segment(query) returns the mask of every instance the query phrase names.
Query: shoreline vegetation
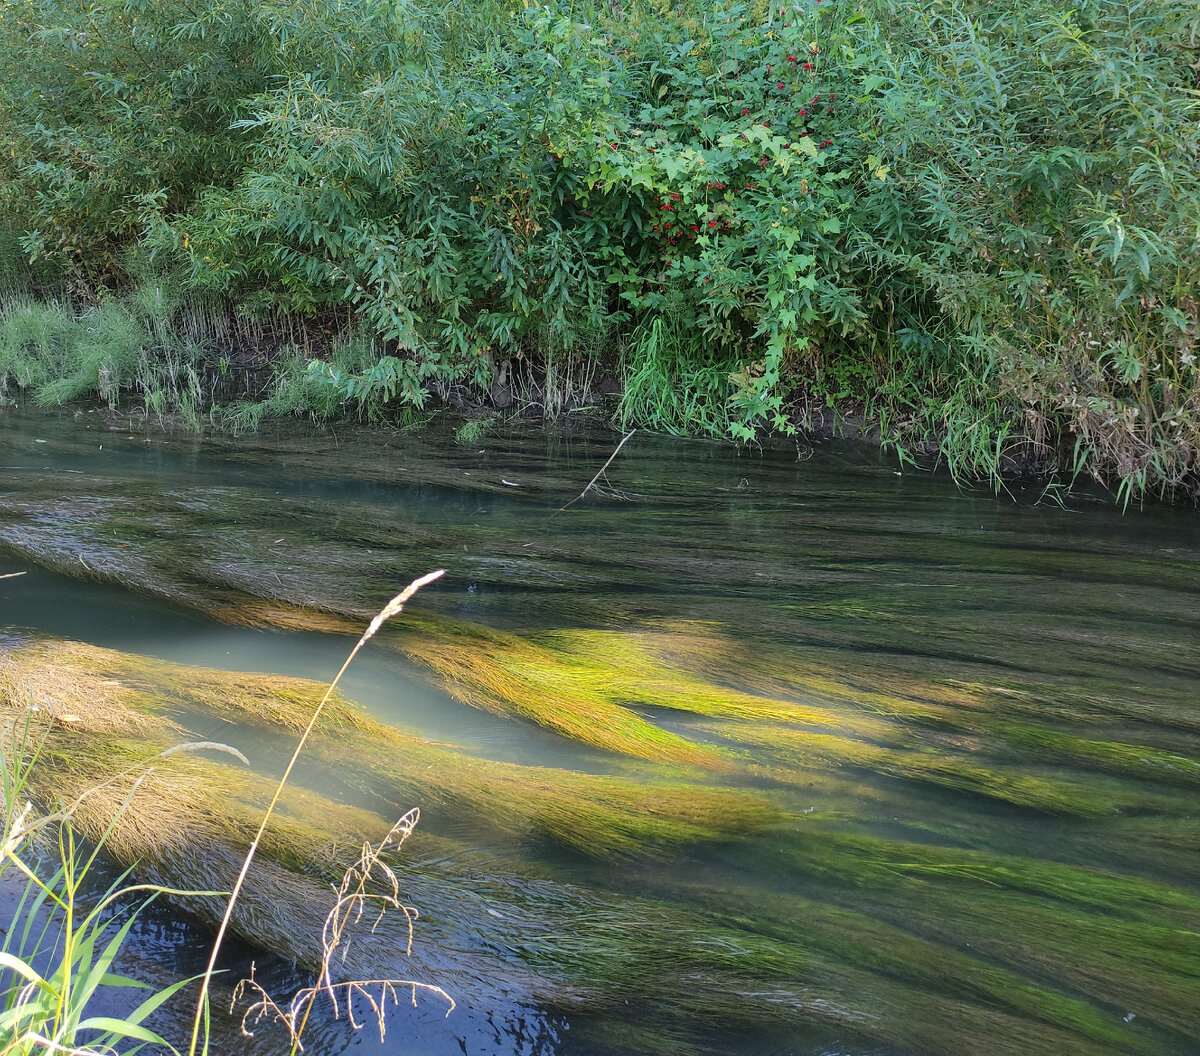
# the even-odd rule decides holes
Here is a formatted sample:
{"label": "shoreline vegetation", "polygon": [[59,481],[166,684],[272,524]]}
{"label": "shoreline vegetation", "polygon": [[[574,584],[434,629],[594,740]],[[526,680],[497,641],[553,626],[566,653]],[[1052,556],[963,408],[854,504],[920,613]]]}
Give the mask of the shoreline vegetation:
{"label": "shoreline vegetation", "polygon": [[148,413],[251,430],[266,416],[418,421],[438,401],[483,415],[594,413],[622,427],[752,441],[859,432],[894,451],[901,464],[941,462],[961,479],[1097,479],[1126,503],[1149,496],[1200,498],[1200,120],[1200,4],[1171,4],[804,0],[790,5],[518,4],[479,0],[457,5],[221,0],[200,11],[102,2],[84,6],[0,0],[0,396],[56,405],[78,400],[139,401]]}

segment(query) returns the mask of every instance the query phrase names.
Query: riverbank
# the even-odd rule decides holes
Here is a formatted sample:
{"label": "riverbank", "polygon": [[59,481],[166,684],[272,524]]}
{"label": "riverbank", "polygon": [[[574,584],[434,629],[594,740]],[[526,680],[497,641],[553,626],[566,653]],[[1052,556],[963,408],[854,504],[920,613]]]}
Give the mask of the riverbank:
{"label": "riverbank", "polygon": [[[272,413],[420,414],[432,398],[539,405],[550,417],[577,406],[606,379],[620,390],[619,425],[753,443],[765,436],[793,437],[856,417],[904,462],[935,454],[960,480],[1002,480],[1012,468],[1096,479],[1127,501],[1200,490],[1199,252],[1200,133],[1194,120],[1196,13],[1193,6],[903,0],[661,8],[652,2],[526,6],[491,0],[417,12],[372,2],[300,14],[298,8],[121,11],[9,0],[0,40],[0,276],[7,295],[0,371],[52,402],[124,390],[162,410],[203,417],[225,387],[248,395],[231,413],[246,427]],[[58,300],[71,325],[45,318],[45,299]]]}
{"label": "riverbank", "polygon": [[[1034,442],[1016,437],[998,445],[992,474],[983,480],[966,476],[936,438],[916,422],[886,424],[855,398],[837,401],[797,388],[798,408],[785,434],[767,433],[751,441],[734,441],[705,416],[700,427],[685,420],[704,396],[680,386],[658,408],[647,404],[644,391],[625,388],[620,357],[608,363],[576,364],[550,377],[526,361],[484,383],[432,382],[418,399],[389,400],[346,396],[346,372],[357,366],[375,370],[386,347],[380,342],[354,338],[350,330],[287,318],[257,323],[229,313],[183,307],[186,302],[154,288],[124,303],[70,309],[61,302],[0,301],[0,397],[13,407],[40,408],[50,416],[71,412],[97,418],[107,429],[240,435],[274,421],[292,420],[337,429],[366,423],[399,429],[428,429],[437,418],[454,424],[436,431],[445,441],[470,446],[512,423],[539,421],[569,433],[577,423],[612,431],[614,441],[633,428],[744,445],[792,450],[798,459],[808,458],[814,446],[847,442],[881,450],[898,472],[948,470],[963,484],[1064,497],[1074,490],[1093,496],[1104,486],[1071,462],[1068,440]],[[1187,478],[1167,496],[1181,502],[1200,503],[1200,483]],[[166,314],[138,317],[135,304],[174,304]]]}
{"label": "riverbank", "polygon": [[[166,410],[154,413],[143,403],[98,404],[84,399],[72,405],[47,407],[18,398],[0,407],[0,422],[7,411],[23,421],[54,421],[65,417],[83,420],[102,444],[105,432],[119,443],[190,445],[200,443],[238,444],[254,433],[350,438],[372,432],[422,438],[424,443],[465,449],[484,448],[495,438],[533,429],[568,443],[583,438],[617,448],[622,437],[635,430],[653,436],[653,432],[630,424],[620,412],[622,395],[616,385],[601,383],[592,389],[577,392],[550,416],[537,390],[508,392],[494,402],[488,393],[449,390],[443,399],[433,395],[418,413],[409,407],[367,415],[341,407],[334,415],[293,408],[281,412],[259,401],[233,400],[227,405],[214,404],[203,414]],[[906,473],[937,474],[948,472],[935,442],[926,442],[919,451],[906,451],[900,458],[883,439],[878,425],[865,420],[850,406],[843,412],[828,408],[791,437],[766,436],[750,445],[736,444],[723,437],[658,434],[742,452],[754,459],[768,452],[804,462],[821,453],[847,457],[856,463],[877,463],[898,475]],[[1090,480],[1063,480],[1051,465],[1031,455],[1023,456],[1009,452],[1001,463],[1003,477],[986,481],[958,480],[959,487],[1001,492],[1021,503],[1073,500],[1114,503],[1114,493]]]}

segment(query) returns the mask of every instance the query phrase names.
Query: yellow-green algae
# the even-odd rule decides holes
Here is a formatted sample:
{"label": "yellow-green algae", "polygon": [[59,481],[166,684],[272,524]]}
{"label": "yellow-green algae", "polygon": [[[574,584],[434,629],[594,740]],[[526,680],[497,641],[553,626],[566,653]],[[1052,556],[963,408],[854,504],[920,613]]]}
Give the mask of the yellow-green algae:
{"label": "yellow-green algae", "polygon": [[[732,729],[728,735],[762,746],[785,764],[856,766],[1052,812],[1083,814],[1160,805],[1162,801],[1145,791],[1080,784],[1050,775],[1017,774],[952,751],[963,735],[984,739],[971,752],[993,745],[1036,744],[1043,755],[1143,778],[1183,784],[1191,772],[1184,757],[1145,746],[1099,742],[1029,731],[1028,724],[1001,721],[1011,698],[978,685],[925,683],[903,678],[883,693],[815,665],[791,671],[770,648],[757,655],[710,623],[651,628],[633,634],[587,630],[514,634],[416,611],[404,626],[380,637],[386,644],[433,670],[450,694],[475,707],[531,721],[592,746],[649,760],[730,772],[741,767],[731,753],[663,728],[636,710],[654,708],[725,719],[758,719],[757,730]],[[252,564],[240,570],[224,569],[225,591],[188,583],[182,599],[228,622],[353,634],[359,625],[346,613],[316,612],[269,596],[291,591]],[[732,669],[758,689],[784,691],[792,700],[754,695],[690,675],[670,660],[685,661],[715,677]],[[802,735],[782,729],[775,735],[766,723],[817,726],[839,736]],[[269,595],[248,597],[227,587],[246,584]],[[194,565],[190,574],[203,579],[204,569]]]}
{"label": "yellow-green algae", "polygon": [[[414,616],[403,629],[384,636],[386,641],[437,673],[448,692],[465,703],[490,711],[530,719],[563,735],[603,749],[657,761],[731,770],[734,765],[715,749],[689,741],[646,720],[624,705],[631,699],[620,655],[598,661],[550,648],[523,636],[421,615]],[[696,686],[646,687],[646,695],[685,697]]]}
{"label": "yellow-green algae", "polygon": [[1002,855],[955,847],[916,843],[835,831],[812,821],[794,830],[784,852],[799,872],[827,881],[868,886],[904,887],[896,881],[906,881],[910,887],[926,890],[935,882],[943,892],[965,886],[975,895],[984,889],[1002,888],[1024,892],[1082,908],[1132,920],[1171,920],[1186,926],[1200,922],[1200,896],[1153,880],[1036,859]]}
{"label": "yellow-green algae", "polygon": [[[973,1020],[979,1006],[1003,1011],[1009,1016],[1035,1021],[1053,1029],[1039,1040],[1037,1031],[1026,1024],[1019,1029],[1026,1045],[1046,1046],[1055,1033],[1054,1051],[1092,1051],[1071,1033],[1129,1052],[1156,1051],[1158,1047],[1123,1027],[1121,1022],[1076,997],[1047,986],[1034,985],[1027,977],[953,943],[931,941],[862,912],[798,896],[755,891],[756,914],[752,922],[739,914],[729,892],[685,883],[681,888],[691,905],[706,907],[708,919],[725,927],[740,927],[775,943],[793,943],[799,929],[810,961],[836,975],[843,964],[869,972],[927,995],[937,995],[950,1008],[955,1000],[965,1003],[959,1014]],[[933,1004],[927,999],[915,998],[925,1029]],[[954,1023],[941,1025],[951,1039],[954,1035]],[[1015,1048],[1015,1036],[1008,1040]]]}
{"label": "yellow-green algae", "polygon": [[[854,966],[853,950],[813,952],[804,926],[802,943],[754,935],[736,927],[636,902],[622,906],[557,887],[540,891],[526,933],[513,932],[512,907],[505,906],[494,929],[539,969],[543,999],[595,1000],[603,994],[651,994],[685,970],[690,996],[682,1004],[694,1014],[719,1009],[726,1021],[748,1018],[798,1023],[830,1022],[855,1033],[921,1046],[945,1047],[965,1030],[983,1037],[997,1030],[1005,1040],[993,1051],[1016,1055],[1037,1038],[1053,1042],[1059,1053],[1093,1052],[1081,1039],[1105,1036],[1074,1002],[1029,987],[999,1003],[987,983],[999,988],[1008,978],[998,971],[948,994],[928,989],[927,971],[897,978]],[[191,761],[168,772],[155,771],[129,799],[130,778],[83,799],[78,815],[82,831],[96,833],[124,808],[108,839],[109,850],[123,860],[138,860],[151,877],[177,884],[200,878],[213,887],[228,886],[237,865],[236,848],[248,840],[256,815],[228,790],[244,788],[246,777],[220,764]],[[266,841],[234,924],[240,934],[310,965],[319,955],[316,939],[329,896],[306,876],[327,876],[345,856],[325,848],[317,825],[294,823],[281,828]],[[353,950],[341,969],[351,975],[371,975],[400,966],[428,977],[430,956],[404,957],[402,935],[386,931]],[[325,824],[342,828],[355,818],[316,799],[309,805]],[[214,919],[222,900],[201,897],[185,900],[189,908]],[[79,770],[66,791],[93,784],[100,771]],[[588,982],[595,996],[570,988],[573,979]],[[1125,1044],[1119,1051],[1153,1051],[1151,1047]],[[132,744],[126,754],[146,756]],[[881,1012],[887,1014],[883,1025],[872,1022]],[[925,961],[936,961],[937,950],[928,951]]]}
{"label": "yellow-green algae", "polygon": [[[666,773],[654,783],[482,760],[447,747],[404,735],[335,698],[324,715],[308,754],[336,766],[348,779],[395,802],[439,806],[474,823],[485,823],[510,836],[550,839],[595,856],[652,854],[683,843],[728,838],[776,821],[779,812],[756,797],[696,787]],[[150,729],[148,716],[208,714],[287,732],[303,725],[325,690],[321,684],[298,679],[191,668],[71,642],[40,640],[0,648],[0,694],[17,706],[50,698],[59,717],[78,729],[94,726],[96,715],[117,715],[119,732]],[[181,727],[173,723],[156,732],[161,744],[184,738]]]}
{"label": "yellow-green algae", "polygon": [[[878,718],[884,703],[907,718],[934,713],[929,705],[876,693],[858,707],[837,709],[812,703],[754,695],[690,675],[682,668],[659,659],[643,644],[642,634],[585,630],[509,633],[419,613],[384,638],[390,645],[436,671],[449,693],[478,708],[530,719],[573,738],[603,748],[648,759],[704,765],[714,769],[733,769],[734,763],[725,752],[661,729],[640,715],[638,709],[656,709],[720,719],[753,719],[763,723],[800,724],[901,745],[914,742],[914,730]],[[844,700],[854,694],[843,686],[838,697]]]}
{"label": "yellow-green algae", "polygon": [[[46,808],[70,804],[76,830],[93,841],[103,839],[106,853],[125,866],[136,867],[141,880],[194,891],[227,891],[231,887],[271,789],[271,782],[242,769],[177,753],[163,759],[159,745],[141,736],[136,740],[82,730],[56,722],[49,728],[30,782],[30,796]],[[312,966],[319,964],[321,926],[332,903],[326,861],[335,832],[346,838],[377,838],[388,828],[381,818],[325,800],[289,795],[285,817],[268,830],[230,925],[248,940]],[[226,901],[220,895],[193,895],[180,899],[188,908],[213,922],[220,919]],[[366,965],[347,966],[352,973]],[[393,960],[402,947],[389,953]]]}
{"label": "yellow-green algae", "polygon": [[755,772],[786,783],[805,782],[813,769],[855,769],[977,795],[1048,813],[1090,817],[1130,810],[1167,809],[1177,806],[1174,800],[1116,783],[1065,776],[1037,776],[1015,770],[1002,770],[973,758],[926,746],[914,750],[890,748],[853,739],[770,725],[744,723],[725,726],[702,724],[698,727],[747,747],[747,765]]}
{"label": "yellow-green algae", "polygon": [[[1194,784],[1200,763],[1167,748],[1046,731],[1031,694],[959,680],[921,680],[856,659],[857,671],[833,667],[794,649],[730,634],[716,622],[637,626],[622,631],[570,630],[512,633],[434,615],[417,605],[405,627],[384,635],[387,644],[431,670],[451,695],[475,707],[529,721],[591,746],[641,759],[732,773],[744,765],[709,735],[702,744],[654,721],[647,708],[760,723],[755,742],[784,756],[797,747],[797,736],[766,737],[767,722],[820,728],[838,739],[825,742],[825,765],[864,765],[867,769],[1054,812],[1079,814],[1162,803],[1146,790],[1097,784],[1089,792],[1054,774],[1012,774],[1004,762],[1014,748],[1059,763],[1165,784]],[[18,550],[71,575],[94,575],[150,591],[231,623],[358,636],[363,618],[373,614],[373,583],[396,576],[394,546],[405,538],[434,541],[421,529],[374,524],[370,508],[338,507],[337,528],[307,542],[285,525],[267,530],[245,521],[238,512],[248,502],[249,518],[281,515],[243,488],[202,488],[155,495],[103,478],[84,478],[78,486],[86,493],[70,499],[46,496],[46,482],[22,482],[4,504],[15,519],[0,528],[0,537]],[[1087,710],[1059,702],[1059,717]],[[309,519],[312,511],[299,500],[287,499]],[[814,755],[812,739],[801,754]]]}
{"label": "yellow-green algae", "polygon": [[1150,925],[1144,919],[1131,922],[985,890],[971,892],[971,898],[938,896],[932,903],[895,887],[880,891],[872,910],[911,930],[919,930],[934,942],[953,944],[969,933],[973,951],[1051,985],[1080,993],[1123,1014],[1128,1011],[1187,1037],[1195,1035],[1195,1009],[1200,1007],[1200,936],[1194,916],[1190,926]]}
{"label": "yellow-green algae", "polygon": [[[33,703],[45,697],[53,701],[57,712],[81,712],[97,719],[102,705],[126,723],[150,723],[149,715],[166,713],[173,709],[200,709],[227,718],[249,721],[259,719],[287,730],[303,730],[325,690],[319,682],[286,676],[224,671],[167,662],[67,640],[29,637],[7,646],[0,644],[0,691],[13,700],[23,696]],[[336,694],[326,704],[317,729],[348,732],[379,726]]]}
{"label": "yellow-green algae", "polygon": [[[104,837],[106,851],[120,862],[138,867],[141,877],[181,888],[228,889],[274,784],[271,780],[212,759],[162,751],[184,732],[175,722],[145,710],[148,699],[163,704],[144,688],[157,674],[175,678],[186,671],[157,661],[143,668],[139,659],[101,650],[108,693],[95,710],[88,710],[86,699],[66,698],[71,711],[44,706],[36,714],[25,710],[24,701],[37,684],[36,671],[51,669],[60,687],[62,670],[53,672],[53,643],[41,643],[25,657],[33,669],[22,672],[20,648],[7,650],[0,699],[12,720],[31,716],[35,734],[44,734],[30,792],[45,807],[69,802],[79,831],[95,840]],[[371,811],[336,805],[317,793],[293,787],[286,791],[280,814],[268,829],[233,922],[236,931],[252,941],[313,966],[319,961],[321,924],[330,905],[329,889],[362,841],[380,838],[388,823]],[[589,848],[594,854],[605,837],[590,830],[597,823],[627,830],[620,837],[634,847],[652,843],[664,806],[647,807],[643,792],[609,780],[590,790],[581,774],[565,790],[534,783],[526,816],[512,827],[538,825],[539,800],[571,802],[557,819],[563,827],[575,819],[571,839],[588,829]],[[406,942],[403,933],[365,943],[341,969],[351,975],[394,974]],[[714,803],[721,797],[699,790],[685,790],[693,798],[687,818],[667,817],[669,827],[708,834],[704,802]],[[219,896],[196,895],[182,901],[209,920],[219,919],[224,904]],[[68,642],[66,670],[78,667],[89,648]],[[420,767],[454,762],[449,751],[420,760]],[[492,777],[473,801],[479,806],[499,788]],[[578,917],[579,906],[562,910],[562,925]],[[562,985],[542,986],[545,996],[563,997]],[[551,894],[577,902],[580,895],[554,889]],[[136,673],[142,685],[135,690],[124,683]],[[345,742],[334,731],[316,741]],[[611,793],[621,806],[614,808],[602,799]],[[650,815],[644,825],[635,819],[643,810]],[[260,722],[265,714],[260,707],[252,713]],[[500,802],[495,809],[508,810],[514,805]],[[207,675],[220,685],[220,672]],[[515,978],[517,965],[504,971]]]}
{"label": "yellow-green algae", "polygon": [[[1013,972],[1032,973],[1047,987],[1062,985],[1109,1002],[1105,1012],[1120,1017],[1124,964],[1144,973],[1128,991],[1132,1012],[1145,994],[1161,989],[1162,996],[1144,1004],[1159,1018],[1196,1006],[1187,976],[1195,905],[1169,888],[1071,867],[1033,868],[1041,863],[891,841],[873,842],[825,830],[817,832],[795,852],[796,873],[822,890],[933,937],[933,948],[960,948],[967,940]],[[611,649],[612,639],[571,632],[515,635],[514,658],[531,643],[542,650],[526,679],[533,692],[545,688],[533,719],[554,706],[557,683],[584,700],[594,691],[587,684],[614,678],[620,693],[596,695],[601,702],[645,720],[638,707],[671,708],[686,722],[708,719],[706,733],[736,733],[739,725],[763,727],[760,750],[768,750],[780,703],[800,705],[791,723],[830,740],[820,767],[843,774],[856,768],[852,742],[908,752],[957,746],[959,763],[975,752],[992,756],[972,781],[989,782],[1006,768],[1002,747],[1025,737],[1012,720],[1037,714],[1038,701],[974,683],[929,683],[891,676],[881,692],[878,670],[849,671],[795,660],[796,654],[750,641],[739,643],[717,626],[706,638],[722,647],[697,663],[703,677],[677,678],[678,668],[709,646],[690,646],[681,628],[632,628],[637,648]],[[198,555],[199,545],[174,556],[169,538],[182,524],[149,518],[144,536],[136,534],[139,503],[130,503],[122,536],[91,534],[86,548],[67,546],[77,525],[50,524],[52,545],[29,539],[24,545],[41,546],[66,570],[80,575],[79,554],[103,577],[135,583],[232,622],[314,629],[357,636],[368,601],[358,577],[366,568],[366,550],[325,553],[327,573],[305,580],[301,567],[318,556],[310,549],[288,570],[285,556],[265,550],[261,532],[242,553],[229,541],[220,554]],[[826,978],[837,981],[812,995],[821,1000],[880,985],[876,1013],[889,1022],[879,1032],[918,1051],[955,1050],[965,1017],[991,1051],[1096,1052],[1097,1048],[1045,1027],[923,991],[846,967],[830,955]],[[802,960],[780,943],[742,941],[728,931],[696,929],[712,967],[699,990],[703,1004],[732,978],[715,972],[742,948],[788,972]],[[628,755],[658,757],[654,731],[622,728],[623,712],[600,710],[599,722],[612,721]],[[1096,769],[1115,768],[1114,754],[1085,744],[1042,741],[1044,757],[1072,761],[1091,756]],[[643,980],[673,952],[657,923],[648,934]],[[1087,700],[1064,692],[1059,720],[1086,714]],[[802,1001],[796,987],[781,986],[761,1003]],[[725,767],[743,767],[744,757],[704,746]],[[463,642],[489,638],[489,630],[464,624]],[[1053,1009],[1029,1006],[1022,1014],[1054,1019]],[[128,555],[113,550],[117,539],[146,552]],[[1087,942],[1093,939],[1103,947],[1094,964],[1089,964]],[[745,979],[767,992],[762,975],[747,970]],[[486,702],[504,714],[510,706],[501,695]],[[739,704],[718,692],[725,684],[744,698]],[[404,632],[395,631],[388,643],[404,652]],[[630,947],[614,942],[611,957],[619,962]],[[561,673],[573,663],[592,669],[580,675]],[[1092,742],[1139,749],[1117,738]],[[1146,777],[1126,755],[1129,776]],[[1174,784],[1173,777],[1151,774],[1147,781]],[[638,649],[663,662],[648,668]],[[1112,1051],[1134,1051],[1132,1042],[1112,1045]],[[589,933],[576,951],[599,941]],[[484,664],[503,663],[503,649]],[[794,772],[795,763],[784,763],[778,773]],[[808,965],[824,961],[808,950]],[[1148,950],[1143,934],[1163,952]],[[102,522],[104,503],[92,505]],[[438,673],[453,684],[454,670]],[[233,513],[229,532],[241,528]],[[419,660],[423,642],[409,654]],[[790,667],[774,667],[791,655]],[[77,504],[64,518],[86,508]]]}
{"label": "yellow-green algae", "polygon": [[[636,984],[639,994],[653,991],[666,963],[686,964],[695,1009],[720,1007],[733,1020],[753,1007],[757,1017],[792,1022],[830,1021],[864,1034],[932,1044],[947,1044],[955,1022],[967,1016],[1010,1039],[995,1051],[1017,1053],[1038,1032],[1065,1052],[1088,1051],[1045,1011],[1050,999],[1030,1003],[1044,1023],[1038,1028],[1012,1015],[913,988],[908,982],[877,977],[785,942],[781,943],[636,902],[624,907],[585,899],[586,912],[600,910],[598,919],[579,918],[579,941],[571,944],[555,924],[559,914],[539,899],[545,938],[530,933],[517,941],[554,977],[581,974],[615,992]],[[77,815],[81,830],[96,837],[118,817],[107,838],[107,848],[121,860],[138,862],[152,877],[178,885],[203,880],[205,886],[228,886],[237,865],[237,849],[248,841],[270,782],[219,763],[173,756],[168,766],[155,758],[155,747],[143,734],[136,740],[112,737],[100,742],[80,715],[75,722],[52,721],[41,796],[80,796]],[[288,819],[268,831],[262,860],[253,872],[245,901],[234,918],[239,933],[309,964],[319,955],[314,941],[329,898],[305,876],[329,876],[346,856],[328,845],[331,830],[368,839],[383,821],[365,812],[335,806],[310,792],[288,797]],[[394,934],[381,950],[378,938],[365,958],[361,952],[344,966],[351,974],[374,974],[399,960],[402,944]],[[855,1008],[854,993],[870,993],[869,1009],[891,1006],[884,1031],[873,1026],[870,1013]],[[213,918],[220,912],[220,899],[201,897],[187,900],[191,908]],[[1068,1001],[1060,1020],[1074,1030],[1089,1026]],[[115,762],[125,775],[105,782]],[[602,966],[607,961],[613,974],[607,981]],[[919,1020],[910,1014],[919,1005]]]}

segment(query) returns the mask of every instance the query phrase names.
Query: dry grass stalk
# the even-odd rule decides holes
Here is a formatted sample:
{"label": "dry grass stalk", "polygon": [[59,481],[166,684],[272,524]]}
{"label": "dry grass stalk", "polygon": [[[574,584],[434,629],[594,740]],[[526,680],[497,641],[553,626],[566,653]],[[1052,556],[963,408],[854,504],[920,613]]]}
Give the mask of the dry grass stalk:
{"label": "dry grass stalk", "polygon": [[231,891],[225,913],[215,939],[209,961],[202,979],[188,1055],[195,1056],[201,1023],[205,1020],[209,990],[222,943],[236,903],[260,842],[298,759],[319,719],[326,703],[334,693],[341,678],[360,650],[388,619],[400,613],[404,605],[419,589],[441,577],[445,571],[439,570],[417,579],[388,603],[372,621],[350,653],[313,712],[311,719],[303,732],[265,812],[257,832],[246,854],[240,871]]}
{"label": "dry grass stalk", "polygon": [[286,1009],[279,1005],[253,976],[240,982],[234,992],[230,1011],[247,991],[257,996],[242,1018],[244,1034],[254,1036],[249,1027],[266,1018],[284,1025],[294,1052],[303,1051],[302,1037],[315,1002],[322,993],[329,998],[335,1018],[341,1018],[343,1009],[354,1030],[363,1027],[355,1014],[355,1001],[363,1001],[371,1010],[379,1030],[381,1044],[386,1037],[386,1015],[389,1004],[398,1005],[400,991],[407,991],[414,1007],[418,991],[440,997],[447,1001],[447,1016],[456,1003],[441,987],[409,980],[387,979],[336,981],[333,968],[335,959],[348,948],[365,915],[372,918],[366,933],[372,934],[387,911],[399,912],[407,919],[408,950],[411,954],[412,924],[418,912],[400,901],[398,878],[382,857],[385,852],[398,850],[415,828],[420,814],[416,807],[401,818],[378,845],[364,844],[359,860],[347,870],[336,893],[336,901],[327,918],[322,934],[323,959],[316,984],[298,991]]}

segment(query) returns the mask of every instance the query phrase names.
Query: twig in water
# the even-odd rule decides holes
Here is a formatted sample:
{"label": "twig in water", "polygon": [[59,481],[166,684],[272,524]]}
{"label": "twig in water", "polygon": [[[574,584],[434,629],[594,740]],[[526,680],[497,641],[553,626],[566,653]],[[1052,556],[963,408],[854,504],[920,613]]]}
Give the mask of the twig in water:
{"label": "twig in water", "polygon": [[556,512],[563,512],[575,503],[583,499],[605,472],[618,455],[625,444],[638,430],[634,429],[625,435],[605,463],[579,495],[561,508]]}

